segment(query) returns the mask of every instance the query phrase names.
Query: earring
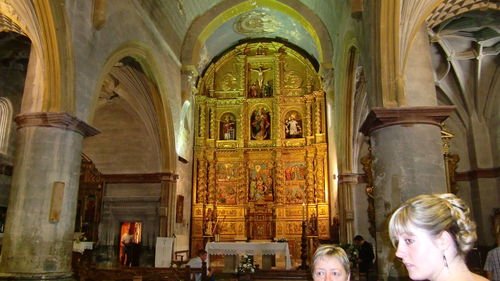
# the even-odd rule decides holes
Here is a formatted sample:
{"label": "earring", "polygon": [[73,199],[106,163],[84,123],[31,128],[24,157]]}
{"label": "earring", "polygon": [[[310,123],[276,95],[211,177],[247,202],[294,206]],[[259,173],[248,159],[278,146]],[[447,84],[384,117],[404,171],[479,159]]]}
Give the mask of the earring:
{"label": "earring", "polygon": [[443,253],[443,257],[444,265],[447,269],[448,267],[448,265],[447,260],[445,255]]}

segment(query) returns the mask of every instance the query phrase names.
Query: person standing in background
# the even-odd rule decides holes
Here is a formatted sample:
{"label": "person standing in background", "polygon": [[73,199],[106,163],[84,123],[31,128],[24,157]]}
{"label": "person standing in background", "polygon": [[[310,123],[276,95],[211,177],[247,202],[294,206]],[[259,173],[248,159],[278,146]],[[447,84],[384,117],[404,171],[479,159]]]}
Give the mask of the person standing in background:
{"label": "person standing in background", "polygon": [[358,257],[356,261],[356,262],[359,266],[359,272],[365,276],[366,276],[366,280],[371,280],[370,275],[370,271],[373,265],[374,256],[373,247],[369,242],[365,241],[363,237],[360,235],[356,235],[353,240],[355,244],[359,247]]}
{"label": "person standing in background", "polygon": [[493,249],[488,252],[484,268],[485,272],[486,271],[488,279],[494,281],[500,281],[500,232],[497,232],[496,237],[497,247]]}
{"label": "person standing in background", "polygon": [[134,236],[134,230],[131,226],[131,228],[129,228],[128,233],[124,234],[121,239],[121,244],[123,245],[124,249],[124,254],[122,260],[122,264],[126,266],[132,266],[133,256]]}

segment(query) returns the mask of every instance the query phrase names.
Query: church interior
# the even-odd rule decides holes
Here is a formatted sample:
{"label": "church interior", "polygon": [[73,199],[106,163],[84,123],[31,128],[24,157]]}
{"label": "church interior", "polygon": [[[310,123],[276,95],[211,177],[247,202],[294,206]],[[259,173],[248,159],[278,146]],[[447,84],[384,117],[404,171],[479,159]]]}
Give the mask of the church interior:
{"label": "church interior", "polygon": [[[183,263],[213,243],[244,245],[268,242],[286,243],[292,268],[311,266],[311,256],[320,244],[336,243],[350,249],[355,235],[362,235],[375,249],[375,273],[379,280],[407,280],[407,274],[396,257],[387,232],[387,218],[404,201],[419,194],[454,193],[470,205],[478,236],[474,253],[467,261],[481,275],[486,252],[495,245],[495,237],[500,229],[500,2],[495,0],[203,0],[49,0],[0,0],[0,280],[76,280],[84,263],[88,271],[129,268],[158,269],[158,261],[167,247],[169,264]],[[223,270],[229,261],[221,253],[210,257],[213,266]],[[122,240],[129,235],[135,246],[133,256]],[[270,267],[281,270],[285,263],[277,257]],[[116,270],[104,280],[118,280],[120,274]],[[163,238],[171,244],[165,248],[159,247]]]}

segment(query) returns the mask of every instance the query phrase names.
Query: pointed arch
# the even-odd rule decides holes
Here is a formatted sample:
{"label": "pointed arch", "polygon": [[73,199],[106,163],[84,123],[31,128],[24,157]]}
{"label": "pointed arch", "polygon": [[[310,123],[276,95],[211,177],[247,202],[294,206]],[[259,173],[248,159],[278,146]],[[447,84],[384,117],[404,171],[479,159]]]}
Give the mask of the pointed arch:
{"label": "pointed arch", "polygon": [[74,108],[74,73],[72,49],[70,45],[68,25],[63,0],[46,1],[42,0],[31,1],[27,0],[19,0],[15,1],[3,0],[0,4],[0,12],[8,17],[19,26],[22,31],[31,39],[32,45],[29,64],[26,84],[32,84],[36,87],[26,88],[23,97],[23,106],[20,113],[36,112],[63,111],[73,114]]}
{"label": "pointed arch", "polygon": [[160,148],[160,166],[161,172],[175,172],[176,168],[177,156],[175,146],[175,137],[173,121],[169,106],[171,106],[168,101],[164,79],[158,76],[159,71],[151,51],[148,47],[141,43],[131,41],[123,44],[114,51],[108,59],[102,69],[93,94],[93,100],[90,112],[89,120],[93,120],[96,107],[97,107],[98,98],[107,75],[111,72],[114,66],[126,57],[130,57],[136,60],[140,65],[145,75],[151,82],[143,86],[148,89],[143,89],[151,93],[150,97],[155,113],[154,123],[158,129],[157,135]]}
{"label": "pointed arch", "polygon": [[0,153],[7,154],[8,150],[10,135],[10,129],[12,125],[13,116],[13,108],[10,100],[4,97],[0,97]]}

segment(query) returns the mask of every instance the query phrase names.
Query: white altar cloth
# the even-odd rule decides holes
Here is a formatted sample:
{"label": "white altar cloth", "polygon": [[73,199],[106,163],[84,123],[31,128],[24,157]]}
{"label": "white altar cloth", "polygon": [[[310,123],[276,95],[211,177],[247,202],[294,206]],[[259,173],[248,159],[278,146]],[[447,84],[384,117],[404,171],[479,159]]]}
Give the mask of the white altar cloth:
{"label": "white altar cloth", "polygon": [[209,255],[274,255],[281,254],[285,256],[285,269],[291,269],[291,261],[288,243],[284,242],[248,242],[244,243],[226,242],[208,242],[205,249]]}
{"label": "white altar cloth", "polygon": [[74,241],[73,244],[73,250],[74,252],[78,252],[82,254],[86,250],[92,250],[93,248],[93,242],[92,242]]}

